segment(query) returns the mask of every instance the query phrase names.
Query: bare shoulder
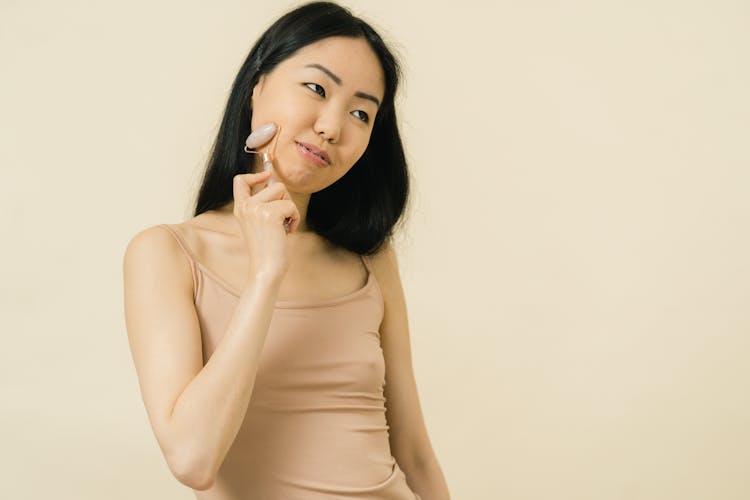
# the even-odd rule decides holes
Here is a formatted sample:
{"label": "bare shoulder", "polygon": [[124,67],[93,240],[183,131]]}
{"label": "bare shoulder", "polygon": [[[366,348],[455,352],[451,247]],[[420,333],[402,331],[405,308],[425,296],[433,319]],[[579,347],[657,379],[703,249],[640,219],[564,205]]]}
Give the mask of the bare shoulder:
{"label": "bare shoulder", "polygon": [[176,241],[173,245],[170,240],[174,240],[174,238],[162,224],[157,224],[141,230],[134,235],[128,242],[125,252],[125,257],[130,259],[150,254],[155,250],[165,250],[172,246],[177,246]]}
{"label": "bare shoulder", "polygon": [[[384,309],[384,318],[382,326],[384,336],[392,336],[402,334],[403,324],[393,328],[393,323],[402,323],[407,313],[406,299],[400,272],[397,254],[392,242],[388,240],[377,253],[368,258],[371,269],[376,278],[383,297]],[[384,331],[391,329],[390,333]]]}
{"label": "bare shoulder", "polygon": [[159,224],[142,229],[133,236],[128,243],[125,252],[124,257],[125,263],[146,262],[156,258],[158,260],[160,255],[168,253],[172,250],[179,250],[177,242],[172,235],[168,233],[168,230]]}
{"label": "bare shoulder", "polygon": [[389,239],[383,245],[377,253],[368,257],[372,270],[376,277],[387,299],[391,297],[398,297],[401,293],[401,283],[397,255],[392,243]]}
{"label": "bare shoulder", "polygon": [[[159,259],[172,259],[181,254],[182,250],[174,236],[164,224],[157,224],[144,229],[137,233],[130,241],[126,250],[126,256],[130,253],[139,254],[143,257],[149,257]],[[206,246],[206,242],[219,235],[225,234],[220,220],[211,214],[205,213],[179,223],[167,224],[170,228],[178,233],[188,247],[193,251],[199,250]]]}
{"label": "bare shoulder", "polygon": [[128,243],[123,258],[123,272],[126,289],[136,276],[145,279],[149,276],[153,279],[159,279],[171,284],[173,290],[181,290],[185,293],[192,293],[193,284],[191,268],[178,242],[168,229],[159,224],[144,229],[135,234]]}

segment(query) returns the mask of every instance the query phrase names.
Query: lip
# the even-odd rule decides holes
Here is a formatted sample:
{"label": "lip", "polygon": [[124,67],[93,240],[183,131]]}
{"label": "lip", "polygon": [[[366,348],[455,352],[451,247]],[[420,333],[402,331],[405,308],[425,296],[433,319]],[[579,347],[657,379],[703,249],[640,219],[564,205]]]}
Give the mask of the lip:
{"label": "lip", "polygon": [[311,144],[302,142],[295,141],[298,151],[305,157],[309,159],[318,166],[327,166],[331,164],[329,155],[324,151]]}

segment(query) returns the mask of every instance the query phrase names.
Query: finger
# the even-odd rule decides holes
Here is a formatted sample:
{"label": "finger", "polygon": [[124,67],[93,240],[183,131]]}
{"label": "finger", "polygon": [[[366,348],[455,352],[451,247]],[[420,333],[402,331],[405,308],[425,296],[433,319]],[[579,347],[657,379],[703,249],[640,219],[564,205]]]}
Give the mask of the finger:
{"label": "finger", "polygon": [[264,181],[269,177],[269,172],[264,171],[257,173],[239,174],[234,176],[233,181],[233,195],[235,200],[243,200],[251,196],[251,187],[254,185]]}
{"label": "finger", "polygon": [[263,145],[270,141],[276,133],[277,129],[276,124],[270,123],[253,130],[246,140],[246,146],[252,149]]}
{"label": "finger", "polygon": [[261,203],[283,199],[291,199],[284,184],[277,182],[257,192],[251,196],[253,202],[257,202]]}
{"label": "finger", "polygon": [[[282,224],[287,218],[291,219],[290,227],[295,229],[299,225],[300,215],[295,203],[290,200],[275,200],[268,203],[268,207],[276,213],[277,213]],[[294,229],[290,229],[290,231]]]}
{"label": "finger", "polygon": [[291,222],[289,232],[295,232],[300,224],[300,217],[291,220]]}

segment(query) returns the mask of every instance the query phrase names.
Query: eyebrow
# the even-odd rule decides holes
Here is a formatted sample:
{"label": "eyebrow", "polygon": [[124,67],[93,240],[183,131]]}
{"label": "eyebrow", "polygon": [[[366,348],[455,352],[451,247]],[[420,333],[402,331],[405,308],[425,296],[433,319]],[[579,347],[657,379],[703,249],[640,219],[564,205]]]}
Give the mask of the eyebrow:
{"label": "eyebrow", "polygon": [[[315,68],[323,72],[329,76],[336,84],[340,86],[342,84],[342,80],[336,75],[327,68],[319,64],[307,64],[305,67]],[[369,100],[375,103],[379,108],[380,102],[377,98],[372,95],[359,91],[358,91],[353,94],[357,97]]]}

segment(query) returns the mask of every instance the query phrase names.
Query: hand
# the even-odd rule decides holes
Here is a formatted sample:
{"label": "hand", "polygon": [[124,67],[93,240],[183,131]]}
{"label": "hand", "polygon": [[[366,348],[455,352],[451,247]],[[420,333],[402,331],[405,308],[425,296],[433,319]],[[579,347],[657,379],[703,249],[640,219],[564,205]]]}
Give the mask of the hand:
{"label": "hand", "polygon": [[234,215],[238,220],[251,260],[250,270],[251,276],[259,273],[284,274],[288,268],[289,260],[287,245],[287,232],[284,226],[285,219],[289,221],[289,233],[296,231],[300,223],[300,214],[283,183],[278,182],[252,195],[251,188],[268,180],[271,174],[268,170],[257,173],[239,174],[233,177]]}

